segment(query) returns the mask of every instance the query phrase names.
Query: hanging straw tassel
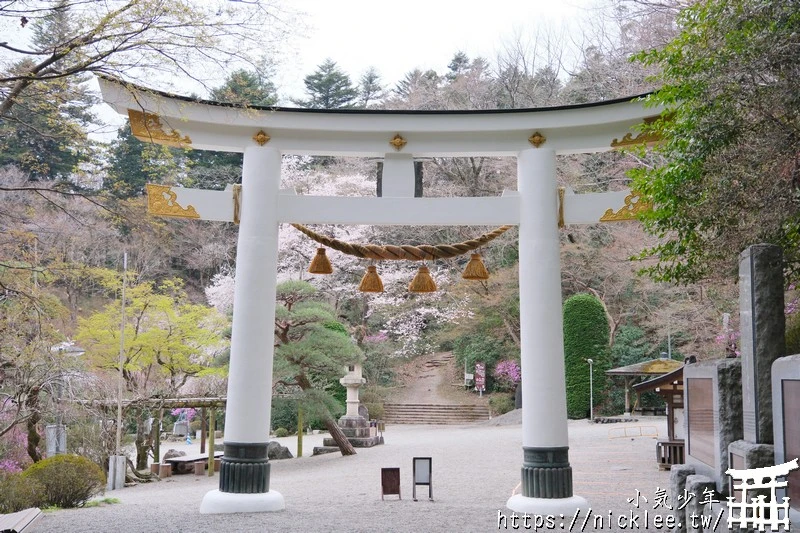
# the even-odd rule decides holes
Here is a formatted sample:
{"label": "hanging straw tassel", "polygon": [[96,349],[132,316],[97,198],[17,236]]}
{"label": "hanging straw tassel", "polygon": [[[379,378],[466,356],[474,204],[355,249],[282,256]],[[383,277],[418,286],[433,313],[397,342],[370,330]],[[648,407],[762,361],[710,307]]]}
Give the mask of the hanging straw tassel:
{"label": "hanging straw tassel", "polygon": [[466,267],[462,275],[462,279],[473,280],[487,280],[489,277],[489,273],[485,266],[479,253],[471,254],[471,258]]}
{"label": "hanging straw tassel", "polygon": [[376,266],[372,265],[369,265],[365,274],[360,282],[359,289],[362,292],[383,292],[384,290],[383,283],[376,270]]}
{"label": "hanging straw tassel", "polygon": [[415,293],[426,293],[435,292],[437,289],[434,281],[430,275],[429,269],[425,266],[421,266],[409,286],[409,291]]}
{"label": "hanging straw tassel", "polygon": [[332,266],[326,254],[326,248],[319,247],[314,257],[308,270],[309,273],[316,274],[331,274],[333,271]]}

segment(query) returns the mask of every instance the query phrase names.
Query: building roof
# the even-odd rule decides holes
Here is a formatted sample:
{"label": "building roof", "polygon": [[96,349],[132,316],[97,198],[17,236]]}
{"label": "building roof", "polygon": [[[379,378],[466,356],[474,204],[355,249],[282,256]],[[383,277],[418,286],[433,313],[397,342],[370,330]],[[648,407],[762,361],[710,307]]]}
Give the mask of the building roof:
{"label": "building roof", "polygon": [[683,367],[683,362],[672,359],[658,358],[608,370],[605,374],[613,376],[617,375],[626,376],[641,376],[666,374]]}
{"label": "building roof", "polygon": [[673,384],[678,385],[682,390],[683,380],[683,370],[684,366],[682,363],[680,367],[670,372],[637,384],[633,385],[633,390],[638,393],[654,390],[658,388]]}

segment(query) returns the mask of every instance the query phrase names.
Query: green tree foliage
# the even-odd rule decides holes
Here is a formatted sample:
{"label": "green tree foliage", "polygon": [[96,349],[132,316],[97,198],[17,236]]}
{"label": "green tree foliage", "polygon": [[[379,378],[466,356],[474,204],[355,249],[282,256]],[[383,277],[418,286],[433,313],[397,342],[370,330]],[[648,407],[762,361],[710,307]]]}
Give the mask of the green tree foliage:
{"label": "green tree foliage", "polygon": [[664,118],[645,127],[647,132],[660,134],[664,142],[655,150],[664,160],[654,166],[634,171],[634,187],[654,203],[654,209],[642,217],[647,230],[660,239],[658,244],[645,250],[640,256],[658,260],[644,270],[656,279],[686,282],[722,276],[735,277],[738,253],[751,243],[770,242],[781,246],[794,278],[800,266],[800,65],[800,11],[795,0],[703,0],[685,9],[678,18],[681,34],[662,49],[639,54],[639,60],[663,69],[658,81],[663,85],[648,101],[665,107]]}
{"label": "green tree foliage", "polygon": [[[241,183],[243,157],[241,153],[232,153],[203,150],[186,151],[186,160],[187,173],[182,182],[185,186],[215,190],[224,190],[229,184]],[[224,83],[210,91],[210,97],[214,100],[248,106],[273,106],[277,104],[278,97],[274,83],[270,79],[272,72],[268,66],[253,70],[240,69],[229,74]]]}
{"label": "green tree foliage", "polygon": [[344,454],[355,453],[333,418],[335,412],[341,412],[342,406],[334,399],[331,388],[344,374],[346,367],[363,359],[363,354],[348,334],[344,326],[337,321],[332,307],[322,301],[316,289],[307,282],[292,281],[281,283],[277,288],[277,302],[275,324],[275,333],[278,344],[275,353],[274,373],[279,385],[301,390],[300,403],[304,412],[311,418],[317,418],[323,421]]}
{"label": "green tree foliage", "polygon": [[[126,294],[125,333],[123,354],[123,376],[129,396],[135,399],[164,398],[175,397],[190,377],[218,373],[220,369],[210,368],[215,356],[225,348],[224,333],[225,319],[212,308],[190,303],[179,280],[173,279],[156,284],[152,282],[141,282],[128,288]],[[87,357],[98,371],[117,372],[120,354],[121,301],[115,300],[100,311],[80,320],[76,339],[87,351]],[[147,412],[138,409],[135,414],[137,421],[137,469],[146,469],[149,445],[146,441],[147,434],[144,429]],[[106,285],[112,293],[120,289],[120,281],[115,272],[109,272]]]}
{"label": "green tree foliage", "polygon": [[564,344],[567,402],[567,413],[569,418],[578,419],[589,416],[590,382],[590,371],[587,359],[593,359],[593,397],[595,405],[602,403],[606,386],[605,371],[609,369],[609,326],[603,304],[594,296],[585,293],[572,296],[564,304]]}
{"label": "green tree foliage", "polygon": [[127,198],[141,196],[144,192],[146,183],[177,184],[183,174],[185,165],[185,154],[183,150],[156,144],[141,142],[133,136],[128,120],[119,128],[117,139],[112,143],[107,171],[107,177],[103,185],[105,189],[118,198]]}
{"label": "green tree foliage", "polygon": [[258,71],[252,71],[244,69],[239,69],[229,74],[224,84],[211,90],[211,98],[216,101],[241,105],[260,106],[275,106],[278,102],[278,97],[274,83],[269,78],[269,74]]}
{"label": "green tree foliage", "polygon": [[342,71],[332,59],[326,59],[322,64],[318,66],[316,71],[304,78],[304,83],[309,99],[293,101],[297,105],[307,108],[330,109],[355,107],[360,94],[358,88],[353,85],[349,75]]}

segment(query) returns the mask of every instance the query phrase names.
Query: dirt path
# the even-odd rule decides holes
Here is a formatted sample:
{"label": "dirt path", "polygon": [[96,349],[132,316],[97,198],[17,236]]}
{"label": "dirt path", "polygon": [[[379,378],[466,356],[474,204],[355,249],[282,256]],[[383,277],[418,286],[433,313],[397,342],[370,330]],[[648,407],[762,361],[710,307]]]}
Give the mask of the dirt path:
{"label": "dirt path", "polygon": [[463,379],[463,375],[456,367],[455,358],[452,352],[437,352],[426,356],[421,356],[404,364],[396,369],[396,378],[400,384],[391,395],[387,401],[391,403],[408,403],[433,405],[440,404],[470,404],[483,403],[487,401],[486,397],[480,398],[477,394],[464,390],[459,385]]}

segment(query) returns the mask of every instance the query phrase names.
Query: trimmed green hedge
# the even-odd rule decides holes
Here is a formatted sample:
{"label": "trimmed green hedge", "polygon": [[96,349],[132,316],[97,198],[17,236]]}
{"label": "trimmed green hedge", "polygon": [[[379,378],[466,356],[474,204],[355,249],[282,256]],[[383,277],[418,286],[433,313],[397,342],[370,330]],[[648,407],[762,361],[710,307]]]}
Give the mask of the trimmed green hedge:
{"label": "trimmed green hedge", "polygon": [[106,477],[102,469],[95,463],[85,457],[64,454],[51,457],[38,462],[32,465],[23,472],[23,477],[35,480],[43,487],[43,500],[46,505],[62,508],[81,507],[92,497],[104,491],[106,482]]}
{"label": "trimmed green hedge", "polygon": [[569,418],[575,419],[588,418],[590,411],[589,407],[590,393],[590,371],[587,359],[593,359],[593,383],[594,391],[593,398],[595,407],[602,403],[606,390],[606,380],[605,371],[609,369],[609,345],[610,331],[603,304],[593,295],[582,293],[570,297],[564,304],[563,314],[564,318],[564,342],[567,413]]}

